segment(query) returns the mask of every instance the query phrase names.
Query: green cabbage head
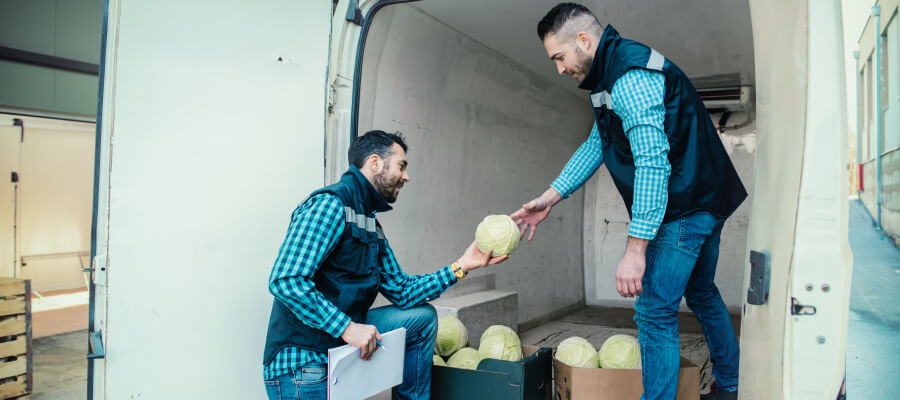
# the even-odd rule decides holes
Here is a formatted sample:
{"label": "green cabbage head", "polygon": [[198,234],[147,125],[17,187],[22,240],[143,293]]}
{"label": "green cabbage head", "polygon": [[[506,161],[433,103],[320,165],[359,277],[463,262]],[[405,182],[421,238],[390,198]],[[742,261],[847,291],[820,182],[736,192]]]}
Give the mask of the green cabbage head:
{"label": "green cabbage head", "polygon": [[602,368],[621,369],[641,369],[641,357],[639,343],[637,339],[630,335],[623,335],[615,335],[606,340],[599,350],[599,363]]}
{"label": "green cabbage head", "polygon": [[469,347],[465,347],[454,353],[447,361],[447,366],[451,367],[475,370],[480,362],[485,358],[478,350]]}
{"label": "green cabbage head", "polygon": [[480,340],[479,351],[485,358],[490,358],[509,361],[518,361],[522,359],[523,355],[520,340],[516,333],[511,328],[501,325],[493,325],[483,332]]}
{"label": "green cabbage head", "polygon": [[468,339],[466,328],[458,318],[452,315],[447,315],[440,318],[438,322],[438,331],[435,343],[435,354],[443,357],[447,357],[467,345]]}
{"label": "green cabbage head", "polygon": [[476,232],[476,245],[483,253],[493,249],[492,256],[500,256],[512,253],[518,245],[519,241],[519,231],[518,227],[512,219],[506,215],[491,215],[486,217],[477,227]]}
{"label": "green cabbage head", "polygon": [[591,343],[581,337],[573,336],[562,341],[557,348],[555,358],[560,361],[570,366],[586,368],[596,368],[599,366],[598,359],[598,353]]}
{"label": "green cabbage head", "polygon": [[446,362],[444,360],[441,356],[437,355],[433,355],[433,365],[446,366],[447,366]]}

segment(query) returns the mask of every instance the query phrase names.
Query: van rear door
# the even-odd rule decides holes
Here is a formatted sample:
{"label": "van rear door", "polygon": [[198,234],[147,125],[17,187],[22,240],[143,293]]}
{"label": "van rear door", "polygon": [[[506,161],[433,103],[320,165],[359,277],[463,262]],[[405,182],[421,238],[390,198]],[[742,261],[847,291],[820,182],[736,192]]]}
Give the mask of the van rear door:
{"label": "van rear door", "polygon": [[769,0],[755,0],[750,3],[753,24],[757,81],[758,143],[755,178],[748,238],[751,261],[747,266],[741,335],[741,399],[833,399],[838,397],[844,375],[844,358],[852,260],[847,237],[847,168],[845,100],[842,55],[841,10],[839,1],[784,2]]}
{"label": "van rear door", "polygon": [[272,297],[267,292],[267,278],[293,209],[310,191],[324,184],[326,94],[333,9],[332,1],[153,1],[107,0],[106,5],[97,154],[93,244],[92,342],[88,397],[96,399],[255,399],[264,397],[262,354]]}

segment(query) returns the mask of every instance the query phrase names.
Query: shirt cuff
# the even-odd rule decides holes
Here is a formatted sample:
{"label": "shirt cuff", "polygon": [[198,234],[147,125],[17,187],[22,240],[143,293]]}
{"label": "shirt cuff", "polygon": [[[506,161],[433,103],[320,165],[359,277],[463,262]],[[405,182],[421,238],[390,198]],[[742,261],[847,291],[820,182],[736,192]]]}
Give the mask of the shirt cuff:
{"label": "shirt cuff", "polygon": [[335,320],[327,325],[323,330],[330,335],[335,338],[339,338],[351,322],[350,317],[343,313],[340,313],[335,316]]}
{"label": "shirt cuff", "polygon": [[436,276],[441,288],[442,288],[441,292],[446,289],[453,285],[457,280],[452,270],[452,264],[444,267],[436,272]]}
{"label": "shirt cuff", "polygon": [[628,235],[636,238],[650,240],[654,239],[658,231],[660,224],[659,222],[653,223],[655,222],[638,219],[632,219],[629,229]]}
{"label": "shirt cuff", "polygon": [[571,195],[572,191],[573,184],[566,179],[564,177],[560,176],[553,181],[550,186],[558,192],[562,197],[564,199],[568,198]]}

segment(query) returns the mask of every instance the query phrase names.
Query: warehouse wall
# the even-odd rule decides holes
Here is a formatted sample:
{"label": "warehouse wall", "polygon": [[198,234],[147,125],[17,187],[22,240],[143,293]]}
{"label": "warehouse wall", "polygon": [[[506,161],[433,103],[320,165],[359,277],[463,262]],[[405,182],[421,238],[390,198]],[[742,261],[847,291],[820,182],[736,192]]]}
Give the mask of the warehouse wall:
{"label": "warehouse wall", "polygon": [[[0,46],[95,64],[99,64],[100,52],[100,39],[103,0],[0,0]],[[96,116],[98,89],[98,75],[66,71],[4,60],[0,60],[0,108],[24,109],[92,117]]]}
{"label": "warehouse wall", "polygon": [[[411,6],[392,6],[379,13],[369,33],[364,61],[360,113],[360,133],[370,129],[399,130],[408,137],[411,182],[402,191],[393,211],[379,217],[401,265],[410,273],[429,273],[457,259],[472,240],[477,223],[487,214],[508,214],[545,190],[587,134],[593,121],[589,103],[544,79],[514,61],[460,33]],[[580,193],[558,205],[540,228],[533,242],[521,245],[508,263],[475,272],[445,295],[454,296],[477,287],[518,291],[520,324],[581,303],[584,298],[582,243],[583,219],[583,197]]]}
{"label": "warehouse wall", "polygon": [[[89,265],[95,130],[94,124],[33,118],[25,118],[24,140],[18,143],[19,161],[17,168],[20,180],[18,186],[18,238],[19,258],[25,262],[18,273],[21,278],[32,280],[32,288],[38,292],[85,287],[86,283],[81,269]],[[12,116],[0,115],[0,124],[5,124]],[[2,260],[3,269],[7,271],[6,260]]]}

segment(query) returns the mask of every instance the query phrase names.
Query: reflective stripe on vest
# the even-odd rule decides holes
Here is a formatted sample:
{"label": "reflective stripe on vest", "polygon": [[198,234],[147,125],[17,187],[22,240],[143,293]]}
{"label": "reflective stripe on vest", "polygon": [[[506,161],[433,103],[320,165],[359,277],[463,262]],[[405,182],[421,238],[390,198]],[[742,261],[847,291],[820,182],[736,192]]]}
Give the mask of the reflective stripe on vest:
{"label": "reflective stripe on vest", "polygon": [[357,214],[352,208],[345,206],[345,213],[346,221],[370,232],[376,233],[376,223],[375,218],[371,217],[366,217],[365,215]]}
{"label": "reflective stripe on vest", "polygon": [[648,69],[659,71],[662,71],[665,60],[664,56],[656,50],[651,48],[651,53],[648,61],[646,67]]}
{"label": "reflective stripe on vest", "polygon": [[611,97],[607,91],[602,91],[597,93],[590,95],[591,101],[594,108],[601,108],[604,106],[611,109]]}

